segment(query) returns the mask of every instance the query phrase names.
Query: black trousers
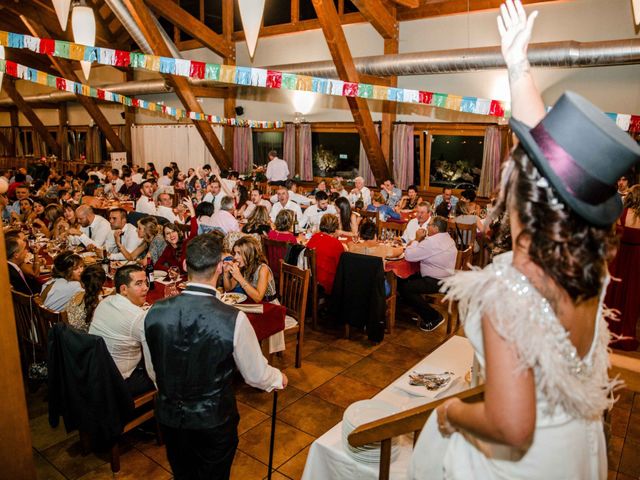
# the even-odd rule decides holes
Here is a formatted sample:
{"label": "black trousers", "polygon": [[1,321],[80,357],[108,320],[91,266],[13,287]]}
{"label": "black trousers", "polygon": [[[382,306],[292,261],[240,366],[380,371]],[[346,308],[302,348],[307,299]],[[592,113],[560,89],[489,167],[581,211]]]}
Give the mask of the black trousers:
{"label": "black trousers", "polygon": [[132,397],[138,396],[155,389],[153,381],[149,378],[144,365],[144,358],[129,377],[124,381],[127,388]]}
{"label": "black trousers", "polygon": [[229,480],[233,460],[238,443],[237,425],[240,418],[236,413],[233,418],[224,424],[212,429],[194,430],[173,428],[160,424],[166,446],[167,456],[173,471],[175,480]]}
{"label": "black trousers", "polygon": [[439,313],[431,306],[429,302],[422,297],[422,294],[430,294],[439,292],[439,284],[440,280],[430,277],[421,277],[419,273],[399,282],[398,287],[400,295],[405,302],[410,305],[425,322],[430,322],[439,318]]}
{"label": "black trousers", "polygon": [[285,186],[286,182],[287,181],[269,181],[268,184],[274,186]]}

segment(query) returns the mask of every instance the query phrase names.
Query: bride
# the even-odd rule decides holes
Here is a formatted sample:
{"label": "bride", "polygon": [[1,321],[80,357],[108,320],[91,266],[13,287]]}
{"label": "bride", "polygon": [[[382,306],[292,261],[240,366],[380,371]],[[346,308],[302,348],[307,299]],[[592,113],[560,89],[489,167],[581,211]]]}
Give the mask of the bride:
{"label": "bride", "polygon": [[614,403],[613,390],[617,383],[607,377],[609,335],[602,300],[608,281],[607,264],[616,245],[612,226],[622,210],[616,191],[616,178],[640,160],[640,149],[631,138],[584,98],[568,91],[547,115],[532,78],[526,52],[537,11],[528,17],[519,1],[508,0],[501,8],[498,24],[511,87],[513,119],[510,126],[520,142],[503,168],[499,206],[494,215],[507,211],[513,251],[496,257],[493,263],[481,271],[463,272],[444,282],[449,298],[458,300],[466,334],[474,348],[485,380],[485,401],[468,405],[455,397],[443,403],[429,419],[415,447],[409,473],[410,478],[504,479],[604,479],[607,475],[606,451],[601,414]]}

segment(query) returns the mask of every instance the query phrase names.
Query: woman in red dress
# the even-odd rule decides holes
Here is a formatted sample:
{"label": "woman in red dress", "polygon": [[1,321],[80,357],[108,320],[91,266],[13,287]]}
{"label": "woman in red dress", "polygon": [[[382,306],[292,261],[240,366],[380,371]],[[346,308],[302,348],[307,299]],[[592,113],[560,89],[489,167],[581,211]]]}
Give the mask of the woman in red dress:
{"label": "woman in red dress", "polygon": [[637,320],[640,314],[640,301],[639,297],[640,287],[640,185],[636,185],[629,190],[625,200],[625,207],[617,225],[620,235],[620,245],[616,256],[610,266],[610,273],[613,278],[608,288],[605,304],[610,308],[620,310],[619,321],[609,321],[610,332],[623,337],[612,342],[611,347],[623,350],[637,350],[639,345],[636,333]]}
{"label": "woman in red dress", "polygon": [[324,290],[326,294],[330,294],[332,289],[340,257],[346,248],[334,235],[339,225],[338,216],[331,214],[325,214],[321,219],[319,227],[320,231],[314,234],[306,245],[307,248],[316,250],[316,256],[317,276],[318,282]]}

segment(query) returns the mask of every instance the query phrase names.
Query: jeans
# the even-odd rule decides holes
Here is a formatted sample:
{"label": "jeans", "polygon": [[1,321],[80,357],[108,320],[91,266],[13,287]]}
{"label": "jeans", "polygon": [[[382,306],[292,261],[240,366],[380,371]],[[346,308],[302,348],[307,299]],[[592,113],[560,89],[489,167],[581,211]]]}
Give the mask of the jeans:
{"label": "jeans", "polygon": [[428,323],[440,319],[440,314],[431,306],[429,302],[422,297],[423,294],[430,294],[439,292],[439,282],[442,280],[429,277],[422,277],[418,274],[405,280],[401,280],[398,285],[399,292],[404,301],[414,309],[421,319]]}
{"label": "jeans", "polygon": [[166,445],[168,459],[172,468],[175,480],[224,480],[229,479],[231,468],[238,442],[237,426],[239,418],[236,413],[229,421],[215,428],[198,430],[178,429],[161,424],[161,428]]}

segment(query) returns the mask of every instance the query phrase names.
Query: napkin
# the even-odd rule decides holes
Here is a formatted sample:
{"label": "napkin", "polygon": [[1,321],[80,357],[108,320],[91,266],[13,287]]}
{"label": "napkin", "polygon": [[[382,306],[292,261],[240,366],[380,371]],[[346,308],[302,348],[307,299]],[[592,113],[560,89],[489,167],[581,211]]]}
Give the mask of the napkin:
{"label": "napkin", "polygon": [[264,312],[264,308],[262,304],[235,304],[234,307],[246,313],[256,313],[261,314]]}
{"label": "napkin", "polygon": [[405,375],[400,379],[398,383],[394,384],[394,387],[413,396],[423,397],[432,400],[434,400],[449,389],[459,381],[460,377],[455,375],[448,384],[437,390],[428,390],[425,386],[410,385],[409,380],[409,376]]}

